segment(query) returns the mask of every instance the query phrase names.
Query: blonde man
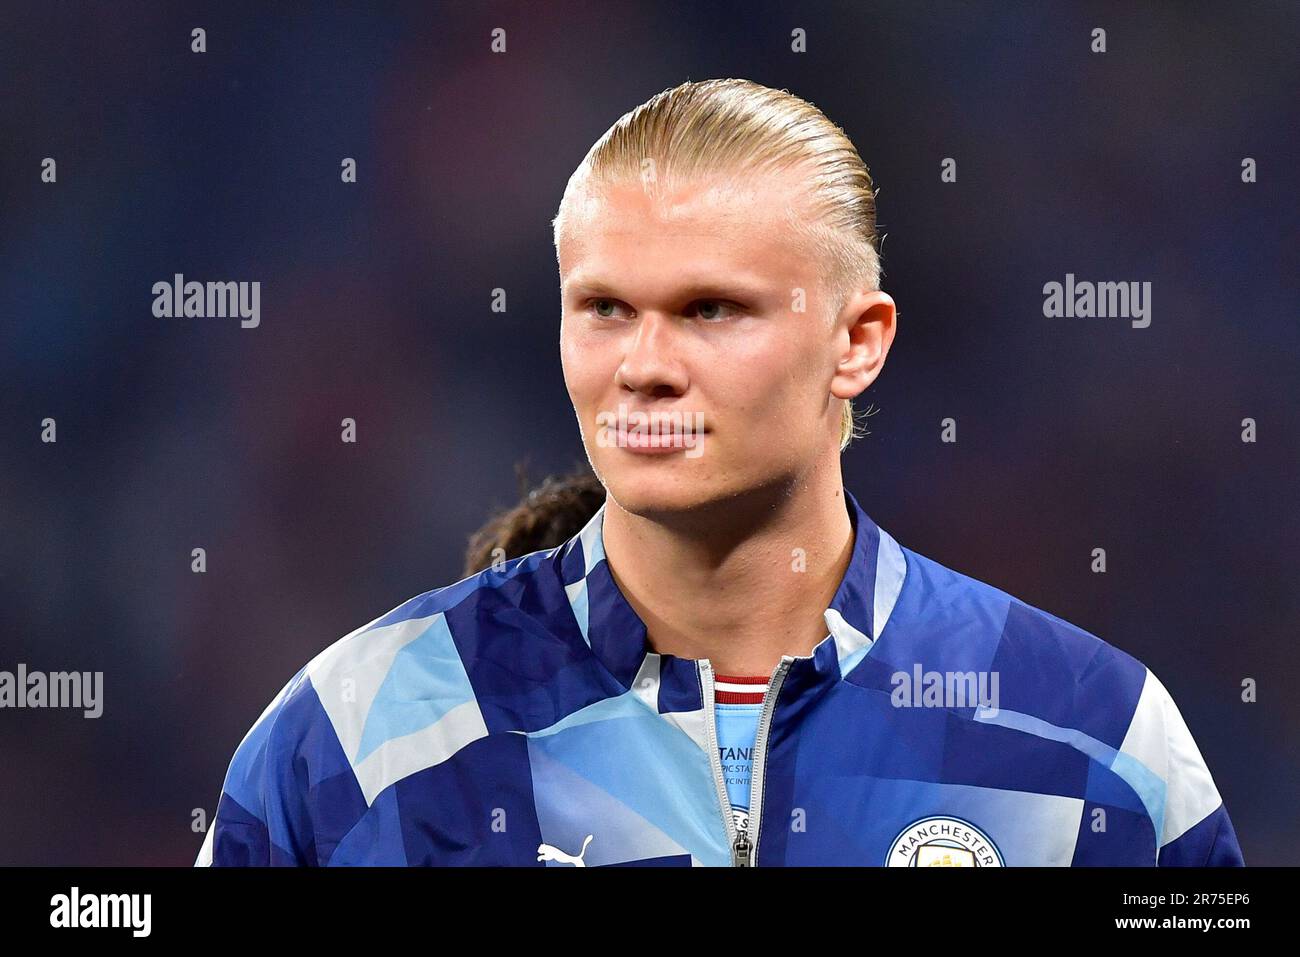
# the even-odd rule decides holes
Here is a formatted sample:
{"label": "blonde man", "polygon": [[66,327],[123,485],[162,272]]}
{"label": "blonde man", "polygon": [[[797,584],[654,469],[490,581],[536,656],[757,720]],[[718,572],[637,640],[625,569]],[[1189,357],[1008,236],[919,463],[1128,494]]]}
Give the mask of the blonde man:
{"label": "blonde man", "polygon": [[627,113],[594,145],[570,180],[554,222],[561,291],[560,353],[566,384],[605,503],[572,539],[416,597],[326,648],[283,688],[237,749],[199,864],[831,865],[928,866],[1242,864],[1234,830],[1209,772],[1168,691],[1143,664],[1091,634],[900,546],[843,487],[839,456],[854,434],[852,403],[879,375],[896,331],[896,306],[881,289],[872,179],[848,137],[807,101],[741,79],[676,86]]}

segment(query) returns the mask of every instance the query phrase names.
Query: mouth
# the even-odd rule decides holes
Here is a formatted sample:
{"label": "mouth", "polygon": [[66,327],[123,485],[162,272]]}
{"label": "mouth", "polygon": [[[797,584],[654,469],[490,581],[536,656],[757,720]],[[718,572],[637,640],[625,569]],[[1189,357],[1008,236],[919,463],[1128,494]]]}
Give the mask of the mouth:
{"label": "mouth", "polygon": [[664,454],[699,447],[709,430],[669,429],[656,431],[634,430],[627,430],[614,426],[603,426],[602,430],[605,444],[620,447],[630,452],[644,454]]}

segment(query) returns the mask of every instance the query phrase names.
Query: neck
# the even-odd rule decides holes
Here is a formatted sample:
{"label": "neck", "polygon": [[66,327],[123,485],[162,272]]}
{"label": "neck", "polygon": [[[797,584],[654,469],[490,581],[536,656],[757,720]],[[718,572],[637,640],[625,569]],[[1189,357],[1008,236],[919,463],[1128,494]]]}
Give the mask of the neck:
{"label": "neck", "polygon": [[717,673],[732,675],[770,675],[784,654],[807,657],[827,633],[823,615],[840,585],[853,553],[854,537],[837,460],[821,479],[811,476],[779,486],[758,488],[679,516],[655,515],[653,519],[626,511],[607,495],[602,531],[606,559],[616,584],[646,625],[648,642],[655,652],[688,659],[709,658]]}

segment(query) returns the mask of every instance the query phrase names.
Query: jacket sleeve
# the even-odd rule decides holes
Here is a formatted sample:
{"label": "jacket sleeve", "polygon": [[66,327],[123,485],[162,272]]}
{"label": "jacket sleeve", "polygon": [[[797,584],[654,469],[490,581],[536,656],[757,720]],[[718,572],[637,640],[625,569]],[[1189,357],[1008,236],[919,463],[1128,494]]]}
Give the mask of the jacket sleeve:
{"label": "jacket sleeve", "polygon": [[1148,800],[1157,837],[1157,866],[1243,866],[1244,862],[1234,828],[1210,772],[1175,702],[1159,679],[1149,670],[1123,749],[1151,769],[1153,785]]}
{"label": "jacket sleeve", "polygon": [[307,681],[305,666],[281,689],[237,747],[224,779],[216,811],[195,862],[195,866],[303,866],[316,864],[311,821],[308,812],[295,740],[298,736],[290,713],[291,703],[301,694]]}
{"label": "jacket sleeve", "polygon": [[1244,861],[1234,828],[1224,805],[1220,803],[1216,809],[1182,835],[1161,848],[1158,862],[1159,866],[1204,866],[1209,867],[1244,866]]}

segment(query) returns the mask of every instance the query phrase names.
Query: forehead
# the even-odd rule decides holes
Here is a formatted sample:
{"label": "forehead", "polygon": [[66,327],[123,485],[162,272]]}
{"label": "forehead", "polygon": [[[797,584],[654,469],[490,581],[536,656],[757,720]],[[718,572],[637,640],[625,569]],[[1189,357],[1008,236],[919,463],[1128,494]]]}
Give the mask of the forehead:
{"label": "forehead", "polygon": [[664,188],[646,188],[637,180],[581,185],[566,196],[563,226],[559,240],[559,265],[562,278],[579,271],[625,270],[633,266],[689,256],[699,263],[719,267],[731,266],[766,272],[778,269],[784,279],[811,266],[804,245],[790,227],[791,218],[805,215],[806,193],[796,177],[767,173],[720,176],[677,184]]}

